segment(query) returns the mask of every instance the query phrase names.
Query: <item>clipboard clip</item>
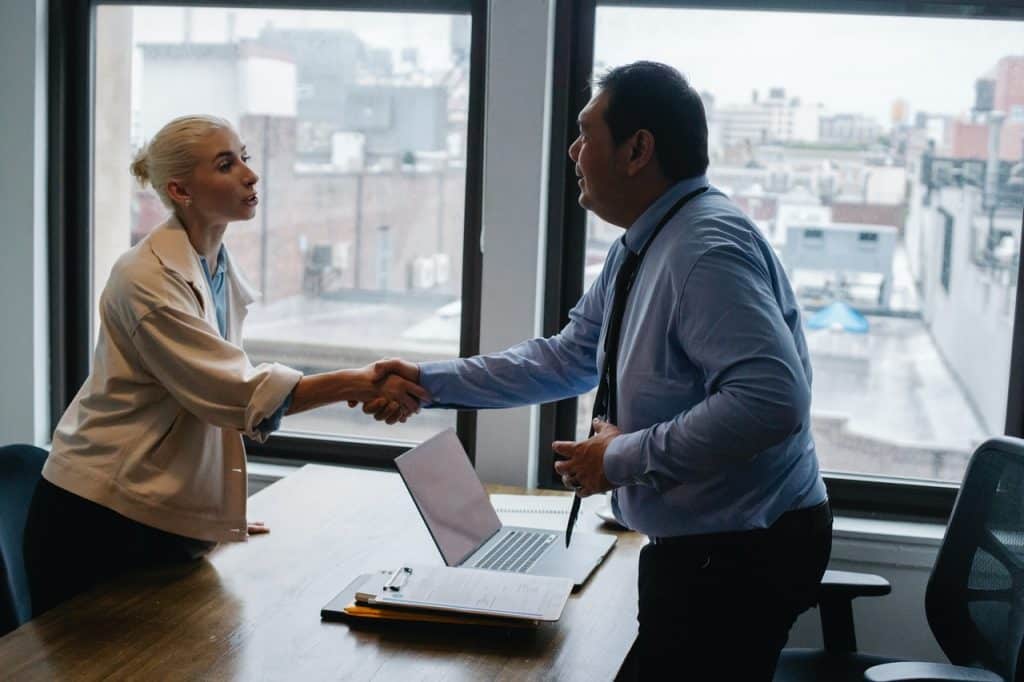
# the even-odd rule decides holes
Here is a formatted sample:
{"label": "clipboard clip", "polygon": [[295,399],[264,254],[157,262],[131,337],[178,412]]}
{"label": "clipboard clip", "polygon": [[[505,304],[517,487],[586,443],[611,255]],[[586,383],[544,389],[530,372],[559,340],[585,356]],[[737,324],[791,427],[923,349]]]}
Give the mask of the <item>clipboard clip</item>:
{"label": "clipboard clip", "polygon": [[410,567],[402,567],[393,571],[383,586],[383,591],[400,591],[413,571]]}

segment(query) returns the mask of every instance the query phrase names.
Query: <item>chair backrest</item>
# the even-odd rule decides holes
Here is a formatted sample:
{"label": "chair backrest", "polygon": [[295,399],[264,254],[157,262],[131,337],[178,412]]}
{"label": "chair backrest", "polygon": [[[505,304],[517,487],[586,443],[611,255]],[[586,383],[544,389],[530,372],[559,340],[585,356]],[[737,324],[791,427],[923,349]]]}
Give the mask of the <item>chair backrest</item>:
{"label": "chair backrest", "polygon": [[953,663],[986,668],[1001,675],[1007,680],[1015,680],[1021,670],[1022,641],[1024,637],[1024,440],[1012,438],[994,438],[981,444],[972,455],[926,590],[926,611],[929,624],[940,646]]}
{"label": "chair backrest", "polygon": [[45,450],[29,445],[12,445],[0,448],[0,636],[32,618],[32,611],[22,546],[28,509],[47,454]]}

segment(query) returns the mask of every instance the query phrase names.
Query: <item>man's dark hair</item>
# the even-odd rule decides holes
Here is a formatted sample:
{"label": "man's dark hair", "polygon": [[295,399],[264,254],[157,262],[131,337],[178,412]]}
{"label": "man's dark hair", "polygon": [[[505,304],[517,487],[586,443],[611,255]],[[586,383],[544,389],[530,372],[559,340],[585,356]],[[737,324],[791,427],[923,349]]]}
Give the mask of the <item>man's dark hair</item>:
{"label": "man's dark hair", "polygon": [[608,93],[608,103],[605,118],[616,147],[640,129],[650,130],[655,140],[656,158],[664,174],[673,181],[705,174],[708,164],[707,122],[703,103],[699,95],[676,69],[661,63],[646,61],[639,61],[612,69],[600,77],[597,84],[600,90]]}

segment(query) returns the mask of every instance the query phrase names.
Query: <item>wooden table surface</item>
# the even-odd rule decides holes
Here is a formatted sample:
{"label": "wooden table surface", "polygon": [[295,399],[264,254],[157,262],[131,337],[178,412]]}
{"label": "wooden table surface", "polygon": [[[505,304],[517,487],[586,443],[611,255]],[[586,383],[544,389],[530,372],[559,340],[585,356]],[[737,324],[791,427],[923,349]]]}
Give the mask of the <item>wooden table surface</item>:
{"label": "wooden table surface", "polygon": [[[582,589],[571,596],[560,621],[531,631],[515,632],[433,626],[355,625],[321,622],[318,610],[358,574],[408,563],[442,565],[441,559],[397,473],[308,465],[250,498],[249,519],[264,520],[273,532],[216,549],[205,561],[119,578],[63,604],[0,639],[0,680],[81,680],[120,679],[301,680],[342,679],[361,680],[613,680],[636,636],[636,557],[646,538],[636,533],[619,533],[619,542]],[[602,499],[588,498],[581,512],[578,532],[606,532],[593,512]]]}

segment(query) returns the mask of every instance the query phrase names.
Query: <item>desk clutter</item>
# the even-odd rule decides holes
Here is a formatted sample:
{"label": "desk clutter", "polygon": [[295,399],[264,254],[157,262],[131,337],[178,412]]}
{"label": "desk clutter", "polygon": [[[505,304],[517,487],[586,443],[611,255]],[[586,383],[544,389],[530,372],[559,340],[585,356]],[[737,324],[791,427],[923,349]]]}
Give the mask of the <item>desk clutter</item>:
{"label": "desk clutter", "polygon": [[442,566],[405,566],[392,570],[360,575],[320,610],[323,620],[365,619],[370,620],[420,622],[523,628],[537,627],[542,622],[554,622],[560,618],[573,585],[571,579]]}

